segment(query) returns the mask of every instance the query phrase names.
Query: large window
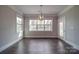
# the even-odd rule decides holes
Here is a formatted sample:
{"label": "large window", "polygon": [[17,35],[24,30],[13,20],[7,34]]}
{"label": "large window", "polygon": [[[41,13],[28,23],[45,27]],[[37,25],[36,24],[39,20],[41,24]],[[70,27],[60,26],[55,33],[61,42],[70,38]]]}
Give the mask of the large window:
{"label": "large window", "polygon": [[21,37],[23,34],[23,22],[22,18],[18,17],[17,18],[17,32],[19,37]]}
{"label": "large window", "polygon": [[52,31],[52,20],[29,20],[29,31]]}

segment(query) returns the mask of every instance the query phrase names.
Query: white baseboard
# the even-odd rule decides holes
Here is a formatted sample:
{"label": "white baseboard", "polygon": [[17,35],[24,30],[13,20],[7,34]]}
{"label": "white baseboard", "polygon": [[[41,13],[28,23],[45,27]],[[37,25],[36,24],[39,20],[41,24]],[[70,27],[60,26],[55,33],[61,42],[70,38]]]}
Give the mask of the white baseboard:
{"label": "white baseboard", "polygon": [[43,38],[58,38],[58,36],[25,36],[25,38],[40,38],[38,37]]}
{"label": "white baseboard", "polygon": [[0,48],[0,52],[4,51],[6,49],[16,43],[22,39],[18,39],[14,41],[8,44],[7,44],[4,46]]}
{"label": "white baseboard", "polygon": [[70,45],[74,48],[78,50],[79,50],[79,46],[73,43],[66,40],[62,40],[64,41]]}

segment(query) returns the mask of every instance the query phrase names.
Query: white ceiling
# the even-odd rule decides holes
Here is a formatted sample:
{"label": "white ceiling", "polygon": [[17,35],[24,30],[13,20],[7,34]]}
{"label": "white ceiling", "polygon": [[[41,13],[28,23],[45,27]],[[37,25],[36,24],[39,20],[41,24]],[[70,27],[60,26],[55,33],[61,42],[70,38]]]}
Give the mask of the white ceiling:
{"label": "white ceiling", "polygon": [[[40,14],[40,5],[15,5],[16,8],[21,11],[25,14]],[[62,11],[62,10],[68,6],[69,5],[43,5],[42,8],[42,13],[45,14],[57,14]]]}

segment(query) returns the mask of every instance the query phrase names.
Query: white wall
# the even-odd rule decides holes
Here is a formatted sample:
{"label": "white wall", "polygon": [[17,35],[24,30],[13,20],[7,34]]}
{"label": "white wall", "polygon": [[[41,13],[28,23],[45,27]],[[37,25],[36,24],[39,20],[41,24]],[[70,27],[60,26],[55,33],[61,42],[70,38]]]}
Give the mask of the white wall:
{"label": "white wall", "polygon": [[10,46],[22,38],[18,38],[18,35],[16,31],[16,16],[20,14],[18,13],[12,9],[7,6],[0,6],[0,51],[1,51],[5,49]]}
{"label": "white wall", "polygon": [[[75,48],[79,49],[79,6],[75,6],[73,7],[59,16],[59,18],[61,18],[64,16],[65,18],[65,28],[64,32],[65,36],[64,34],[64,39],[62,39],[71,45]],[[58,20],[62,21],[60,19]]]}

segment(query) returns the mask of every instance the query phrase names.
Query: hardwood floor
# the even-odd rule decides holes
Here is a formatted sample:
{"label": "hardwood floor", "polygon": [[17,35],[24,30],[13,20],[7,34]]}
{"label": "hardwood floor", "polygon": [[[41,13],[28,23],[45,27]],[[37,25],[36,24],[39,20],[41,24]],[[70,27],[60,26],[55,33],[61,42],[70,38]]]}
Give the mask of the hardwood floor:
{"label": "hardwood floor", "polygon": [[75,54],[79,53],[79,51],[75,49],[66,43],[62,41],[59,39],[54,39],[50,38],[52,39],[24,39],[18,42],[4,51],[3,50],[0,54]]}

